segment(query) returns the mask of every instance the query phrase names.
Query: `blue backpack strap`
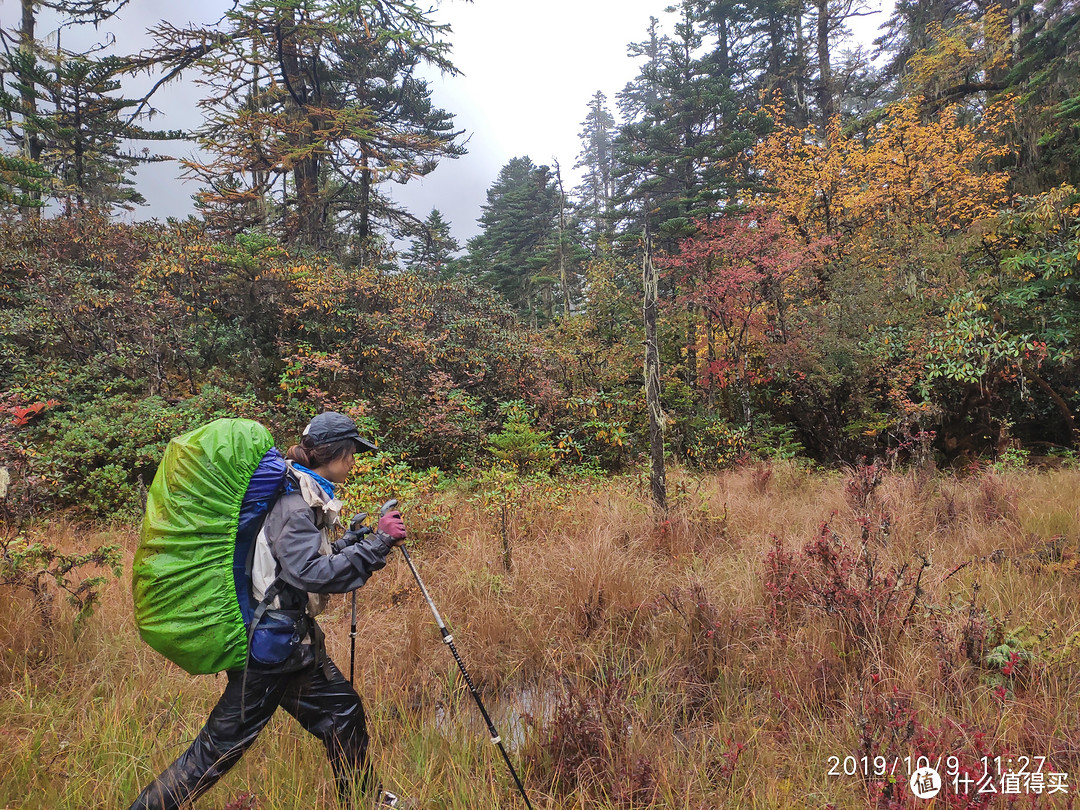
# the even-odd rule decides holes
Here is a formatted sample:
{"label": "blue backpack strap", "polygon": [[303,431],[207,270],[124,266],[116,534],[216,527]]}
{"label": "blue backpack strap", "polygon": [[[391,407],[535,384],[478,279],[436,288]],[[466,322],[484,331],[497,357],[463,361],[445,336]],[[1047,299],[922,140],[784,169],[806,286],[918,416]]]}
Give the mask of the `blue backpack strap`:
{"label": "blue backpack strap", "polygon": [[285,490],[285,480],[288,469],[283,456],[276,448],[271,448],[263,456],[251,477],[245,494],[241,503],[233,561],[233,574],[238,603],[245,626],[250,626],[254,607],[254,600],[251,590],[251,569],[256,537],[269,512]]}

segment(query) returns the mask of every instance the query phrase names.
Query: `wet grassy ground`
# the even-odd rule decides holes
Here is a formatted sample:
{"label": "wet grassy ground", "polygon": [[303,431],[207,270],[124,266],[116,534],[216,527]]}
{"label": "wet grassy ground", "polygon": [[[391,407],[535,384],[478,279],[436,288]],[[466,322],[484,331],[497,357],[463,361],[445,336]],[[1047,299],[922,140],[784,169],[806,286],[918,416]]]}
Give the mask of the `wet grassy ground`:
{"label": "wet grassy ground", "polygon": [[[464,483],[405,506],[419,569],[493,715],[537,807],[929,807],[912,796],[907,777],[925,756],[945,778],[936,806],[975,806],[977,780],[989,777],[998,789],[989,806],[1068,806],[1080,783],[1080,599],[1080,471],[990,472],[962,478],[928,472],[820,473],[780,464],[705,476],[672,471],[670,513],[653,514],[641,478],[533,483],[510,505],[504,538],[502,522]],[[28,598],[0,588],[0,807],[55,808],[122,807],[195,736],[224,684],[223,676],[189,677],[138,641],[127,580],[108,582],[97,610],[76,641],[63,614],[44,628]],[[358,688],[367,706],[374,758],[387,785],[433,809],[523,806],[404,562],[396,558],[359,593]],[[336,806],[331,776],[319,744],[282,713],[235,769],[197,805],[202,808],[253,806],[278,809]],[[66,549],[121,542],[129,570],[137,532],[124,526],[87,531],[67,521],[33,527],[29,533]],[[333,658],[348,671],[348,599],[337,598],[322,620]]]}

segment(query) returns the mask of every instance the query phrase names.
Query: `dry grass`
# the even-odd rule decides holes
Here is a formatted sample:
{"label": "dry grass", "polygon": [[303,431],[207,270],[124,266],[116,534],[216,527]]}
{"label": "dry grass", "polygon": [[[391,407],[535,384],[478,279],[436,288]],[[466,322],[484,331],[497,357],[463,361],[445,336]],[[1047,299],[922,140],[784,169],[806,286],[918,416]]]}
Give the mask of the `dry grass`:
{"label": "dry grass", "polygon": [[[500,524],[462,491],[439,493],[405,513],[415,532],[413,558],[514,753],[536,807],[914,807],[905,786],[891,790],[872,776],[828,775],[831,757],[955,756],[967,761],[986,755],[1050,757],[1044,771],[1080,772],[1077,663],[1080,658],[1080,472],[1067,470],[958,479],[918,471],[884,474],[868,485],[858,473],[810,474],[787,464],[706,476],[671,474],[672,509],[661,519],[650,512],[639,481],[576,482],[533,492],[510,512],[511,569],[505,568]],[[77,643],[61,626],[43,634],[31,605],[0,594],[0,806],[38,808],[121,806],[193,738],[221,689],[221,677],[188,677],[137,641],[127,581],[111,583]],[[357,653],[358,687],[368,707],[375,756],[385,779],[430,808],[518,807],[520,802],[404,563],[397,559],[358,593],[362,630]],[[283,716],[199,807],[217,807],[250,790],[265,808],[334,807],[332,784],[318,745]],[[88,536],[69,523],[35,529],[60,546],[88,547],[110,536],[126,547],[128,570],[137,537],[129,528]],[[344,670],[348,667],[348,601],[338,598],[323,621],[332,655]],[[778,547],[790,556],[785,591],[766,587],[779,581]],[[1001,646],[1018,654],[1011,669],[990,662]],[[1067,806],[1068,795],[1038,796],[1037,806]],[[843,578],[827,575],[827,559],[851,566]],[[964,806],[944,795],[937,806]]]}

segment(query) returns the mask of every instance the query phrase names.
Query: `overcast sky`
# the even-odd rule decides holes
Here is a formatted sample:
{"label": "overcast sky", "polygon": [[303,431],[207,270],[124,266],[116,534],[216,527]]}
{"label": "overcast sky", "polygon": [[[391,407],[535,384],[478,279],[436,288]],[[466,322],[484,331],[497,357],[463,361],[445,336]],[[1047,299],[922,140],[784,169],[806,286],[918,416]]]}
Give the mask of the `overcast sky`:
{"label": "overcast sky", "polygon": [[[581,149],[579,134],[589,100],[598,89],[607,96],[614,112],[614,96],[637,74],[638,64],[627,56],[627,44],[645,39],[650,15],[659,17],[665,30],[671,30],[664,0],[474,0],[440,0],[432,16],[451,25],[452,60],[464,75],[432,78],[434,103],[455,114],[457,128],[467,130],[469,154],[456,160],[445,160],[429,177],[401,186],[389,184],[390,194],[422,219],[435,206],[451,221],[454,234],[462,243],[479,230],[476,221],[499,169],[513,157],[527,155],[538,165],[560,161],[567,190],[577,184],[580,174],[572,168]],[[167,4],[134,0],[105,28],[117,32],[119,50],[131,52],[146,44],[145,30],[164,16],[174,23],[212,24],[230,4],[225,0],[190,0]],[[190,198],[197,187],[175,181],[180,169],[175,162],[142,167],[138,173],[139,189],[150,203],[135,213],[134,218],[183,216],[194,211]],[[162,114],[147,125],[156,128],[187,128],[197,122],[198,87],[176,83],[154,99]],[[11,29],[17,24],[20,0],[0,0],[0,24]],[[172,143],[159,150],[180,158],[192,153],[192,144]],[[882,14],[859,22],[869,32],[881,22]],[[65,47],[76,47],[75,34],[63,33]],[[49,28],[42,23],[38,36],[44,36]]]}

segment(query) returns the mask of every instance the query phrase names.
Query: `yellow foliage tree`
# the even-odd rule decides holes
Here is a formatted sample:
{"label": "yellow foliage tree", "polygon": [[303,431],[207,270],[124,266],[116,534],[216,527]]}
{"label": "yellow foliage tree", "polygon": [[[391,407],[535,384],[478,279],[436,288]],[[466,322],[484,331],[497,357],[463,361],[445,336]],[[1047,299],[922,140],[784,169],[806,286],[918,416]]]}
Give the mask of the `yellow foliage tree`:
{"label": "yellow foliage tree", "polygon": [[913,55],[906,65],[905,88],[909,96],[921,96],[939,103],[966,98],[974,93],[1000,91],[1004,89],[1002,74],[1010,66],[1013,43],[1009,14],[1000,6],[993,5],[976,18],[962,21],[946,29],[939,23],[931,23],[926,33],[933,44]]}
{"label": "yellow foliage tree", "polygon": [[[865,134],[843,132],[834,119],[823,142],[813,128],[779,127],[766,137],[755,149],[754,164],[774,191],[763,203],[778,210],[805,240],[830,237],[838,241],[841,250],[846,239],[879,233],[883,227],[926,228],[942,236],[963,228],[979,219],[993,214],[1009,200],[1009,175],[994,164],[1010,150],[997,136],[1012,119],[1013,101],[1007,100],[988,105],[974,124],[966,123],[967,111],[953,105],[930,117],[922,114],[924,98],[916,95],[891,105],[886,116]],[[775,110],[776,121],[783,111]]]}

